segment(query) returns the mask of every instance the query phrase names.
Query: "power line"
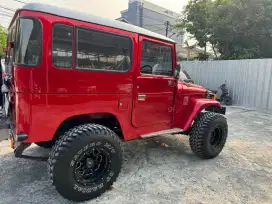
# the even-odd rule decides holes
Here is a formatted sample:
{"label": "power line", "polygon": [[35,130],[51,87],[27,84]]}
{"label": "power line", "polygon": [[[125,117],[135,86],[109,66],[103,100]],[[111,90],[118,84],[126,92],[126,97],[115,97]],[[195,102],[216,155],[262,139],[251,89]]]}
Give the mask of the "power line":
{"label": "power line", "polygon": [[11,13],[7,13],[5,12],[0,10],[0,14],[8,16],[13,17],[13,14]]}
{"label": "power line", "polygon": [[14,12],[3,10],[2,11],[0,7],[0,12],[4,14],[13,16],[14,14]]}
{"label": "power line", "polygon": [[14,10],[11,8],[10,8],[0,5],[0,9],[1,8],[11,11],[15,12],[15,10]]}
{"label": "power line", "polygon": [[13,0],[13,1],[26,4],[29,3],[24,1],[19,0]]}
{"label": "power line", "polygon": [[12,18],[14,16],[10,15],[9,15],[5,13],[0,12],[0,15],[3,16],[11,17]]}

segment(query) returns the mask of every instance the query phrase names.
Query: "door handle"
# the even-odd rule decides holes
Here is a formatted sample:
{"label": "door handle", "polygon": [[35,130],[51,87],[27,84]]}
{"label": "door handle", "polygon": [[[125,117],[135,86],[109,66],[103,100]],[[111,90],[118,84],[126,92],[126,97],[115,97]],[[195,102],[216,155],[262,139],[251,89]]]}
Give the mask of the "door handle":
{"label": "door handle", "polygon": [[146,95],[144,94],[139,94],[138,97],[139,102],[140,101],[144,101],[146,99]]}
{"label": "door handle", "polygon": [[168,80],[168,86],[173,86],[174,85],[174,81],[170,80]]}

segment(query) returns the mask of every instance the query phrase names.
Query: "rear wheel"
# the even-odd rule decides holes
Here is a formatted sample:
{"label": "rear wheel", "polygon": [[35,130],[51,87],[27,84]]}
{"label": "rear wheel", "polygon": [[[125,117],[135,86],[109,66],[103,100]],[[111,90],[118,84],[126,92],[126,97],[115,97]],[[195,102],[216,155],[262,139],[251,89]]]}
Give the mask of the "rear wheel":
{"label": "rear wheel", "polygon": [[202,158],[209,159],[216,157],[222,150],[226,142],[228,130],[228,127],[226,119],[224,116],[216,113],[208,112],[204,112],[206,113],[201,113],[193,125],[190,135],[190,139],[189,140],[192,151]]}
{"label": "rear wheel", "polygon": [[232,105],[232,98],[229,96],[225,96],[224,99],[223,99],[225,104],[228,105]]}
{"label": "rear wheel", "polygon": [[53,148],[49,160],[49,172],[52,183],[63,197],[75,201],[82,201],[97,197],[110,187],[116,179],[120,171],[122,162],[122,150],[119,137],[114,132],[104,126],[92,124],[85,124],[71,129],[62,137],[59,140]]}

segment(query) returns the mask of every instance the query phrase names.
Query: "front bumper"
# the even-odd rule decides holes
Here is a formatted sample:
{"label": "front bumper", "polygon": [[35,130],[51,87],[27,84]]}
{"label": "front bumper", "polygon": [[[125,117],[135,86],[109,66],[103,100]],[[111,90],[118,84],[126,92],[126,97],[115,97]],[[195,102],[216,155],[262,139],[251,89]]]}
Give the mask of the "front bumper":
{"label": "front bumper", "polygon": [[226,107],[220,106],[222,107],[216,107],[210,106],[212,107],[208,107],[205,109],[206,111],[218,113],[224,115],[226,114]]}

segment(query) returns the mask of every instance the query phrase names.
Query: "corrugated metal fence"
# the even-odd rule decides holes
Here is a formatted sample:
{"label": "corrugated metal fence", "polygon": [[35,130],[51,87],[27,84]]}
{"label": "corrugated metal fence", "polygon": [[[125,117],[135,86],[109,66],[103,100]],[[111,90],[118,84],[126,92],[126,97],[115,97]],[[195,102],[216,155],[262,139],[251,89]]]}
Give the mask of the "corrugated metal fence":
{"label": "corrugated metal fence", "polygon": [[257,59],[255,60],[241,60],[219,61],[191,61],[181,62],[182,68],[186,70],[194,81],[199,84],[209,89],[214,90],[226,81],[231,95],[234,101],[234,104],[248,107],[261,110],[272,111],[272,59]]}

